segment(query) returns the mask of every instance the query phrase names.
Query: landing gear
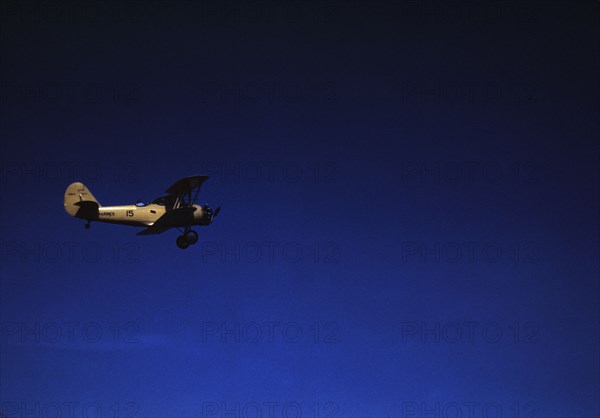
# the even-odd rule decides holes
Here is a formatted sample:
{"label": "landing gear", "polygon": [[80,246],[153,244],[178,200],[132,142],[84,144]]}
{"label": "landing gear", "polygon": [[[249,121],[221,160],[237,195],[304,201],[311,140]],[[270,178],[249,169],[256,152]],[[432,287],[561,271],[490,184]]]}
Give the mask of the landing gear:
{"label": "landing gear", "polygon": [[181,249],[185,249],[188,248],[189,244],[186,239],[184,235],[181,235],[177,237],[176,242],[177,246]]}
{"label": "landing gear", "polygon": [[191,245],[196,243],[198,240],[198,235],[195,231],[191,230],[190,230],[186,232],[184,236],[187,243]]}
{"label": "landing gear", "polygon": [[177,237],[176,242],[177,246],[182,249],[186,249],[190,245],[191,245],[195,244],[198,240],[198,234],[194,231],[190,229],[186,231],[181,235]]}

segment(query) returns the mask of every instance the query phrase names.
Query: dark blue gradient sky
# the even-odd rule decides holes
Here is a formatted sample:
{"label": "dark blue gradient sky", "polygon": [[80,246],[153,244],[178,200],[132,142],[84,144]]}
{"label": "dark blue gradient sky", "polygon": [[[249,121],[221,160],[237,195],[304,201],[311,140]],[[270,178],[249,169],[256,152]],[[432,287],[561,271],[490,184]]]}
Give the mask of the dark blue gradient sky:
{"label": "dark blue gradient sky", "polygon": [[[407,417],[591,417],[600,416],[599,301],[599,2],[379,2],[327,1],[180,3],[176,6],[159,1],[83,3],[59,2],[3,2],[0,47],[2,119],[1,165],[0,406],[6,417],[196,417],[200,416]],[[210,175],[199,200],[224,209],[211,227],[198,229],[201,241],[183,252],[175,246],[176,232],[138,238],[135,228],[96,224],[88,231],[62,209],[63,192],[71,181],[83,181],[103,205],[152,200],[179,178],[196,174]]]}

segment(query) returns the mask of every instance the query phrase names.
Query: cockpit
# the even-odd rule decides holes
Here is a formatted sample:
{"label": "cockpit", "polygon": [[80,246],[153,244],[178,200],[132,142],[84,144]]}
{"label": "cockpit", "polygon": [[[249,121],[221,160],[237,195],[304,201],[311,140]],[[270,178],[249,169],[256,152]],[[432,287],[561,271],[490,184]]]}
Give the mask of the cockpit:
{"label": "cockpit", "polygon": [[156,204],[161,206],[165,206],[166,202],[166,201],[165,197],[158,197],[151,203]]}

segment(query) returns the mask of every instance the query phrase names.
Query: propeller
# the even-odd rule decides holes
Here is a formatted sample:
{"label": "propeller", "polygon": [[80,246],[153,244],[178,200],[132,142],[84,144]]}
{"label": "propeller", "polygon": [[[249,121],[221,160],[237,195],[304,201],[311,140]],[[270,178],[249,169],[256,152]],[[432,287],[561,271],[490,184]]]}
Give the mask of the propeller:
{"label": "propeller", "polygon": [[212,210],[207,203],[203,207],[203,215],[202,219],[203,225],[208,225],[213,222],[214,218],[217,216],[221,209],[220,205],[216,210]]}

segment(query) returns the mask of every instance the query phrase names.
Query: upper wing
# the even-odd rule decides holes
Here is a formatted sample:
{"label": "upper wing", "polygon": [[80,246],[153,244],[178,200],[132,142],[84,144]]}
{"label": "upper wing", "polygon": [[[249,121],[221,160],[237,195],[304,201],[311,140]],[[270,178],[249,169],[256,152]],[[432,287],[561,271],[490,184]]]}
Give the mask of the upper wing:
{"label": "upper wing", "polygon": [[179,180],[165,191],[170,195],[175,195],[184,193],[188,193],[201,186],[209,177],[207,176],[190,176]]}
{"label": "upper wing", "polygon": [[167,210],[176,209],[183,206],[188,206],[194,202],[199,192],[202,185],[209,177],[207,176],[192,176],[190,177],[182,178],[176,182],[166,190],[167,195],[157,198],[154,202],[158,203],[159,199],[166,206]]}

